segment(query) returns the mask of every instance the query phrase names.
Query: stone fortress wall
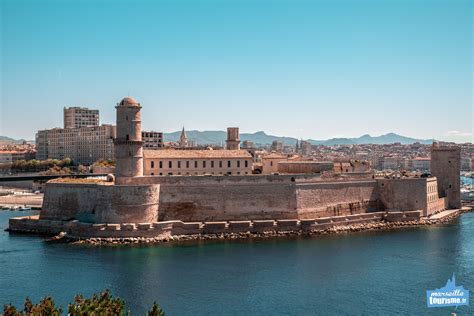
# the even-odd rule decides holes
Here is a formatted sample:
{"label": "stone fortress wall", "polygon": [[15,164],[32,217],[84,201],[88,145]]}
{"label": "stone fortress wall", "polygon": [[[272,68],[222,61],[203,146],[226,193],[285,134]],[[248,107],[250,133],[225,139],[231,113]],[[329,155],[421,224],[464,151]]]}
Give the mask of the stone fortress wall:
{"label": "stone fortress wall", "polygon": [[299,219],[364,213],[368,211],[379,211],[376,189],[376,181],[366,175],[355,175],[353,180],[348,176],[341,179],[335,178],[331,181],[318,175],[270,175],[193,177],[186,176],[129,178],[124,183],[133,184],[160,184],[159,220],[180,220],[184,221],[227,220]]}
{"label": "stone fortress wall", "polygon": [[[386,179],[374,178],[369,172],[340,174],[322,171],[317,174],[204,176],[143,176],[143,153],[141,135],[141,106],[134,98],[126,97],[117,106],[116,177],[114,182],[102,183],[55,181],[46,184],[43,208],[38,218],[14,218],[10,220],[10,231],[35,231],[55,233],[59,228],[75,236],[127,236],[153,234],[165,234],[164,229],[174,233],[229,232],[235,230],[241,232],[263,229],[293,229],[302,230],[317,225],[321,229],[336,222],[388,220],[426,216],[449,207],[455,208],[459,203],[459,195],[454,192],[459,187],[459,167],[457,150],[433,148],[436,153],[432,158],[432,164],[441,179],[437,182],[437,177]],[[231,140],[228,146],[238,150],[238,131],[234,128],[229,131]],[[437,164],[436,160],[447,161]]]}
{"label": "stone fortress wall", "polygon": [[89,184],[87,183],[57,183],[51,182],[46,185],[42,210],[40,214],[40,219],[66,221],[77,220],[85,222],[103,223],[142,222],[150,222],[157,221],[158,217],[159,199],[159,185],[119,185],[121,186],[96,183]]}
{"label": "stone fortress wall", "polygon": [[428,216],[427,189],[427,181],[433,181],[433,178],[398,179],[372,179],[367,175],[363,178],[332,180],[315,175],[257,175],[253,176],[170,176],[164,177],[148,176],[127,178],[121,186],[105,183],[47,183],[40,219],[51,220],[76,220],[93,223],[133,223],[178,220],[187,222],[254,220],[314,219],[323,217],[350,215],[381,211],[412,211],[420,210],[424,216]]}
{"label": "stone fortress wall", "polygon": [[66,231],[71,238],[151,238],[166,239],[172,236],[187,235],[221,234],[244,233],[289,232],[302,232],[321,231],[337,227],[359,224],[375,223],[380,221],[393,222],[407,222],[420,220],[421,214],[420,210],[411,212],[378,212],[331,217],[325,217],[317,219],[306,219],[272,220],[200,222],[166,221],[156,222],[111,224],[101,223],[97,224],[81,222],[77,220],[71,221],[50,220],[40,219],[36,216],[17,217],[10,220],[9,230],[13,232],[22,232],[46,234],[58,234]]}

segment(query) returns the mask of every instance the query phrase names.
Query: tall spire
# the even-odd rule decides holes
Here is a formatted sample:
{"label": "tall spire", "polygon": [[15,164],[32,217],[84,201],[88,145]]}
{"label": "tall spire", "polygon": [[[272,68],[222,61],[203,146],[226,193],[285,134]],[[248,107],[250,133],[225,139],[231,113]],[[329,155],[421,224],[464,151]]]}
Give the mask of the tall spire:
{"label": "tall spire", "polygon": [[179,141],[179,143],[178,141],[180,147],[187,147],[188,145],[188,141],[186,133],[184,126],[183,126]]}

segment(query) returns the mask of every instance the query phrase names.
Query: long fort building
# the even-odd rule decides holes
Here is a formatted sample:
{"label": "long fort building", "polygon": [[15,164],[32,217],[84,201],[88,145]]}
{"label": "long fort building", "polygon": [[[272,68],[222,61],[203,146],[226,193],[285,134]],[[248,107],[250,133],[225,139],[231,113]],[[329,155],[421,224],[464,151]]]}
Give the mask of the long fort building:
{"label": "long fort building", "polygon": [[117,127],[115,143],[116,171],[105,181],[52,180],[46,184],[42,210],[38,218],[15,218],[10,220],[10,230],[15,231],[55,232],[64,231],[73,236],[150,236],[168,233],[173,229],[178,229],[178,233],[199,232],[203,227],[225,229],[244,229],[269,225],[295,225],[302,227],[327,224],[339,220],[362,221],[368,218],[405,218],[409,216],[426,217],[446,209],[460,208],[459,182],[460,162],[459,149],[455,147],[442,147],[433,143],[431,163],[433,172],[432,176],[418,177],[393,176],[379,178],[370,171],[336,173],[324,171],[323,167],[319,173],[272,174],[252,175],[252,155],[238,147],[238,130],[229,129],[228,150],[144,150],[141,126],[141,103],[128,96],[116,105]]}

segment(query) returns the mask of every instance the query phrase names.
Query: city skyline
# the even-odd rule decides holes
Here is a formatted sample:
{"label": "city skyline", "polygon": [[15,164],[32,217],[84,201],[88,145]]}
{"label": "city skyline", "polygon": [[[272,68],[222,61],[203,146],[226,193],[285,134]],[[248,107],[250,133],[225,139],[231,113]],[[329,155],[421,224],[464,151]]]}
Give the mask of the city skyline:
{"label": "city skyline", "polygon": [[83,1],[79,4],[51,1],[39,2],[2,0],[2,95],[0,135],[31,140],[37,130],[62,126],[62,107],[82,106],[101,110],[101,123],[114,123],[114,106],[127,94],[135,96],[147,111],[143,118],[144,129],[171,132],[185,127],[191,130],[224,130],[228,126],[239,126],[242,132],[264,131],[269,134],[307,139],[327,139],[335,137],[356,137],[366,134],[375,136],[392,132],[413,138],[472,142],[472,4],[468,1],[429,1],[382,1],[298,1],[297,5],[286,1],[178,2],[122,1],[113,6],[109,1]]}

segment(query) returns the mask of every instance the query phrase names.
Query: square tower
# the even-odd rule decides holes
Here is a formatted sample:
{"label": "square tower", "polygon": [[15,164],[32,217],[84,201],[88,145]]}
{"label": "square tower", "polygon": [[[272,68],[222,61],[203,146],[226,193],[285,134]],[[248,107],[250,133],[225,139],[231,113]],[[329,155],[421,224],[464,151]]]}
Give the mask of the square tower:
{"label": "square tower", "polygon": [[239,150],[240,148],[240,141],[239,128],[237,127],[229,127],[228,126],[227,131],[226,150]]}
{"label": "square tower", "polygon": [[457,209],[461,208],[460,189],[460,178],[461,152],[460,148],[456,146],[448,147],[440,147],[436,141],[432,146],[431,155],[431,174],[437,177],[438,191],[440,197],[445,197],[447,201],[447,208],[452,209]]}

